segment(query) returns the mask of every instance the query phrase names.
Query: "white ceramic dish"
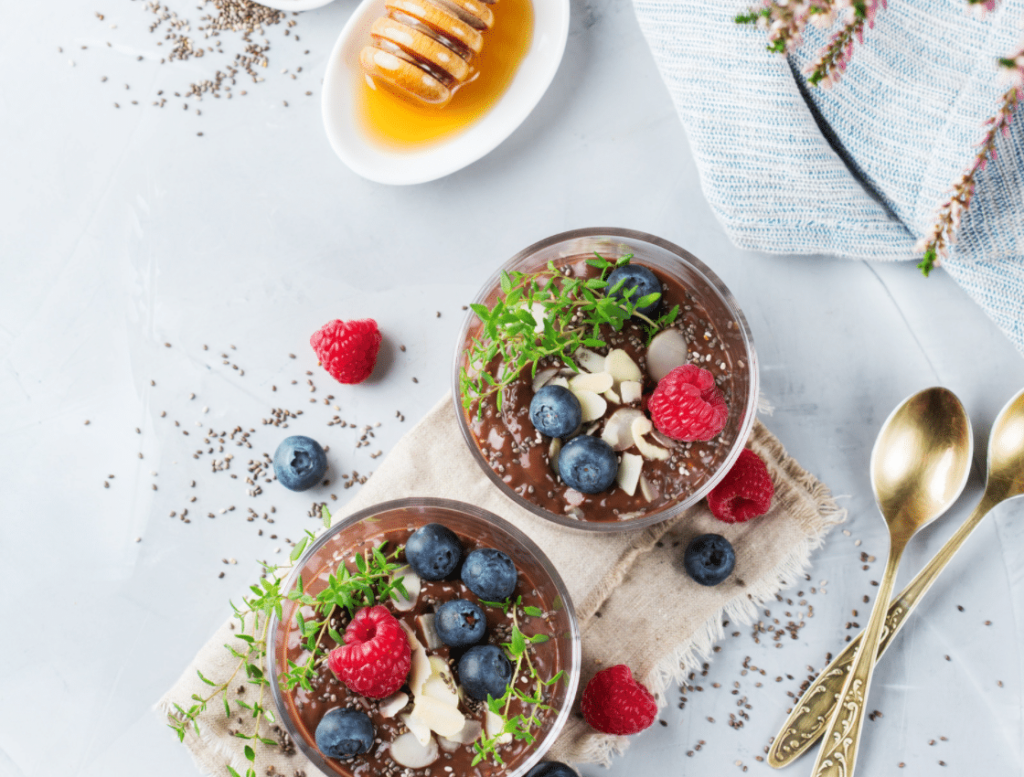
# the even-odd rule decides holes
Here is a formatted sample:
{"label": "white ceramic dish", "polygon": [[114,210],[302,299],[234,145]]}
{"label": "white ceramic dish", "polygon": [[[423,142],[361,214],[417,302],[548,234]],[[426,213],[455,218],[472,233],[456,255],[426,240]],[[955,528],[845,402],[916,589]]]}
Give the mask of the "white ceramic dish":
{"label": "white ceramic dish", "polygon": [[279,10],[297,12],[319,8],[333,2],[333,0],[260,0],[260,4]]}
{"label": "white ceramic dish", "polygon": [[362,127],[356,111],[356,89],[359,70],[359,53],[369,39],[369,30],[374,20],[385,13],[385,0],[363,0],[343,29],[332,51],[325,75],[322,104],[326,133],[334,151],[357,174],[375,182],[398,185],[422,183],[446,176],[476,161],[494,149],[521,124],[540,100],[553,79],[562,57],[569,31],[570,0],[537,0],[534,4],[535,25],[532,44],[506,92],[486,114],[459,134],[431,145],[409,150],[390,150],[373,141]]}

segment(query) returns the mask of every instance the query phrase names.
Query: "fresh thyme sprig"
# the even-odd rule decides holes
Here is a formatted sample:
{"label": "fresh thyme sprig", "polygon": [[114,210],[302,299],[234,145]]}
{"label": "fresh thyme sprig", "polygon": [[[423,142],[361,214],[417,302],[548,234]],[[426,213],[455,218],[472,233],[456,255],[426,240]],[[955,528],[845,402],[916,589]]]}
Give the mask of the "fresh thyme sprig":
{"label": "fresh thyme sprig", "polygon": [[[606,325],[619,332],[631,317],[645,322],[649,338],[675,321],[679,313],[678,305],[654,320],[636,311],[660,299],[658,292],[636,298],[637,288],[623,290],[625,278],[610,288],[606,277],[613,269],[629,264],[632,254],[611,261],[596,253],[586,263],[600,270],[600,277],[588,279],[567,277],[550,261],[545,270],[529,273],[503,271],[501,275],[501,296],[491,309],[478,303],[470,306],[483,324],[480,336],[472,339],[466,364],[460,371],[460,389],[463,405],[468,410],[476,403],[482,416],[484,401],[494,395],[499,412],[502,407],[504,390],[527,370],[534,378],[540,361],[553,355],[578,372],[573,356],[579,348],[607,347],[600,328]],[[492,375],[487,367],[499,359],[498,374]],[[536,320],[542,308],[542,321]]]}
{"label": "fresh thyme sprig", "polygon": [[[512,677],[503,696],[497,699],[488,695],[487,705],[490,712],[501,717],[504,722],[501,732],[476,740],[473,744],[475,754],[471,765],[475,766],[488,758],[501,767],[505,764],[498,751],[501,737],[506,734],[511,734],[513,738],[531,744],[537,739],[532,730],[538,728],[543,724],[539,714],[554,709],[544,702],[544,688],[555,685],[565,675],[563,670],[546,680],[541,678],[529,655],[529,646],[546,642],[551,638],[544,634],[527,636],[520,630],[517,612],[521,609],[527,616],[536,617],[543,615],[541,609],[529,606],[523,606],[521,596],[513,604],[510,599],[503,602],[483,602],[488,605],[501,608],[507,615],[511,610],[512,622],[510,641],[502,645],[514,665]],[[515,686],[524,662],[533,681],[531,694],[521,690]],[[510,719],[509,710],[513,699],[520,699],[526,711]]]}
{"label": "fresh thyme sprig", "polygon": [[[208,695],[193,694],[189,708],[173,703],[174,712],[168,713],[169,724],[182,742],[189,728],[200,734],[199,719],[212,703],[222,703],[226,717],[231,717],[232,709],[251,718],[253,728],[234,732],[236,737],[270,746],[278,745],[276,741],[262,734],[262,723],[276,723],[274,712],[263,705],[269,684],[265,664],[269,624],[273,614],[282,619],[284,602],[289,600],[312,606],[323,619],[306,621],[296,608],[296,621],[310,654],[306,662],[300,666],[289,660],[289,670],[280,677],[283,688],[294,688],[297,684],[309,690],[318,659],[325,655],[320,645],[325,634],[329,634],[338,644],[343,644],[343,637],[329,625],[332,614],[339,606],[353,615],[356,609],[399,596],[409,596],[400,577],[394,574],[401,566],[395,562],[402,548],[386,553],[383,545],[356,559],[356,572],[350,572],[344,564],[328,580],[327,587],[315,597],[305,593],[300,576],[296,589],[286,593],[282,588],[285,573],[301,556],[308,544],[317,538],[313,532],[306,531],[306,536],[290,551],[290,565],[273,566],[261,562],[263,573],[259,582],[250,587],[251,596],[243,597],[241,606],[230,603],[239,627],[234,639],[238,642],[224,646],[238,662],[226,681],[216,682],[208,678],[197,668],[197,674],[201,681],[212,688]],[[228,690],[243,671],[247,683],[260,687],[256,703],[230,697]],[[243,751],[249,764],[244,777],[255,777],[255,750],[247,743]],[[332,516],[326,506],[322,508],[323,527],[330,528]],[[229,763],[226,767],[231,777],[242,777]]]}

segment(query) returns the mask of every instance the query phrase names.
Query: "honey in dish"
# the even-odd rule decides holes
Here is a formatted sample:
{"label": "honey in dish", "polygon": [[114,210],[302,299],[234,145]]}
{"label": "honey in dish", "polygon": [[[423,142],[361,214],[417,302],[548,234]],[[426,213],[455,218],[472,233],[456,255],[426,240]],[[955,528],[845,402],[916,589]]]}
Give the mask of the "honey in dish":
{"label": "honey in dish", "polygon": [[361,72],[357,73],[358,82],[356,91],[363,128],[372,139],[387,147],[409,149],[439,141],[462,131],[486,113],[504,94],[532,43],[534,20],[532,0],[500,0],[491,7],[494,15],[494,26],[486,34],[483,49],[471,62],[478,74],[474,80],[460,87],[446,106],[440,108],[422,104],[393,92],[377,80],[372,82]]}

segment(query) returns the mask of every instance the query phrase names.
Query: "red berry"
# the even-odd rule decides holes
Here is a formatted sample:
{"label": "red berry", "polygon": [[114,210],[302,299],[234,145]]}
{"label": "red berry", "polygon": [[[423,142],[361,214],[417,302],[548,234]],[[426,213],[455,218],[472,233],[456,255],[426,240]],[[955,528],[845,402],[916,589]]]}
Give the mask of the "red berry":
{"label": "red berry", "polygon": [[728,407],[710,372],[689,364],[675,368],[660,381],[650,398],[648,405],[655,429],[671,438],[683,441],[710,440],[723,430],[728,416]]}
{"label": "red berry", "polygon": [[411,649],[405,632],[397,620],[384,605],[378,605],[358,611],[346,629],[344,637],[345,644],[332,650],[328,657],[328,665],[338,678],[352,691],[369,698],[380,699],[395,693],[406,681],[411,667]]}
{"label": "red berry", "polygon": [[373,372],[382,338],[375,321],[371,319],[348,321],[332,320],[312,335],[310,342],[320,361],[329,374],[343,384],[354,384],[363,382]]}
{"label": "red berry", "polygon": [[657,717],[657,705],[653,696],[645,687],[634,679],[628,666],[620,664],[598,672],[587,685],[582,697],[581,706],[584,717],[590,726],[603,733],[617,735],[629,735],[637,733],[651,726]]}
{"label": "red berry", "polygon": [[749,449],[744,449],[733,466],[720,483],[714,487],[707,497],[708,505],[712,513],[718,520],[728,523],[740,523],[765,514],[770,508],[774,492],[774,487],[766,465],[758,455]]}

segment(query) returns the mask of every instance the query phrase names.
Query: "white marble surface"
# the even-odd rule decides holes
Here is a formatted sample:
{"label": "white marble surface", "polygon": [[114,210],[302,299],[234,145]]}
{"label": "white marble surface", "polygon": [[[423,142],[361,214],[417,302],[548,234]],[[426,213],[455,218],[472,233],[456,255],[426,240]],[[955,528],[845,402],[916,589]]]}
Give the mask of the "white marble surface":
{"label": "white marble surface", "polygon": [[[536,239],[570,228],[609,224],[645,230],[679,243],[712,265],[742,302],[760,350],[763,390],[777,409],[768,424],[803,464],[830,485],[849,510],[848,537],[837,531],[813,559],[814,618],[784,649],[729,636],[683,712],[674,707],[607,772],[611,775],[717,775],[770,772],[755,759],[789,707],[786,695],[841,639],[882,565],[861,571],[859,553],[884,554],[884,530],[871,498],[866,461],[879,424],[902,396],[941,383],[957,391],[972,414],[978,439],[975,472],[960,505],[910,546],[903,582],[934,552],[979,497],[987,431],[999,407],[1024,384],[1024,360],[942,272],[925,281],[911,265],[883,266],[814,257],[768,257],[729,246],[702,199],[694,162],[626,0],[574,1],[574,21],[565,61],[550,92],[527,122],[496,152],[451,178],[414,188],[386,188],[359,180],[333,157],[319,123],[319,85],[327,51],[354,6],[347,0],[301,16],[290,41],[275,27],[266,82],[231,100],[151,107],[157,89],[170,93],[210,70],[211,58],[161,66],[143,0],[58,1],[5,4],[0,43],[0,508],[0,775],[193,775],[189,757],[150,709],[254,576],[256,559],[274,557],[269,524],[244,521],[245,508],[275,509],[277,533],[297,536],[310,503],[336,489],[296,496],[275,488],[251,500],[242,482],[192,459],[198,426],[255,428],[252,452],[271,452],[282,435],[259,424],[273,406],[307,411],[291,428],[328,442],[333,473],[374,470],[370,454],[388,447],[445,392],[460,307],[498,263]],[[940,581],[877,672],[870,704],[885,717],[868,725],[860,774],[1017,774],[1021,773],[1024,508],[1014,503],[992,514]],[[359,388],[331,387],[306,344],[310,332],[330,318],[376,317],[391,346],[377,380]],[[374,446],[356,449],[352,429],[325,428],[329,408],[308,401],[329,391],[353,423],[381,423]],[[725,724],[740,697],[748,697],[750,722],[738,732]],[[763,688],[739,674],[745,657],[766,670]],[[191,525],[167,518],[195,493]],[[307,368],[315,372],[316,395],[305,386]]]}

